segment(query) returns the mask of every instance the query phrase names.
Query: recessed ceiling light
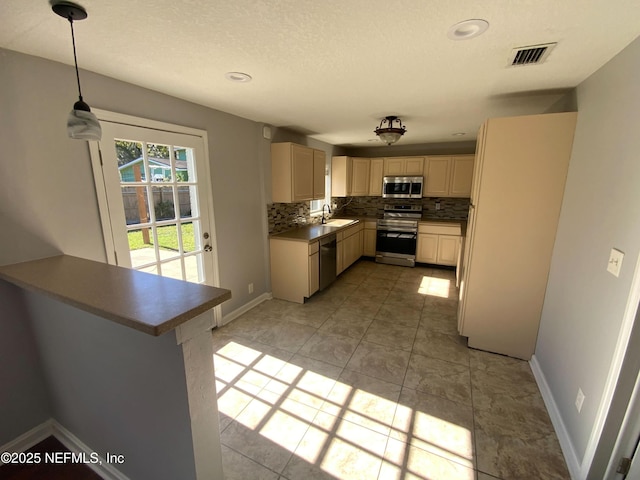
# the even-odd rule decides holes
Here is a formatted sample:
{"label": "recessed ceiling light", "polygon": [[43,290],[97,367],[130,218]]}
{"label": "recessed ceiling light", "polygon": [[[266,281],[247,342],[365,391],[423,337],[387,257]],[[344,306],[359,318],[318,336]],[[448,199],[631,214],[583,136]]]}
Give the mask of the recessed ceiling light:
{"label": "recessed ceiling light", "polygon": [[249,82],[253,79],[252,78],[251,76],[245,73],[239,72],[228,72],[225,74],[225,78],[232,82],[243,83]]}
{"label": "recessed ceiling light", "polygon": [[449,28],[447,35],[449,39],[456,40],[464,40],[473,38],[479,36],[488,29],[489,25],[487,21],[480,19],[472,19],[460,22]]}
{"label": "recessed ceiling light", "polygon": [[466,135],[466,132],[455,132],[457,133],[453,133],[452,136],[462,136]]}

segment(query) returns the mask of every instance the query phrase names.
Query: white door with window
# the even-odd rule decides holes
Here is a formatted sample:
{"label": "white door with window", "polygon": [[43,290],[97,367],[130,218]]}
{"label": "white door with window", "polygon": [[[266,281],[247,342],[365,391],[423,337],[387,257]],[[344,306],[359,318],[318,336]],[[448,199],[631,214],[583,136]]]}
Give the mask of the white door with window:
{"label": "white door with window", "polygon": [[[109,263],[167,277],[198,283],[218,286],[217,265],[206,139],[207,132],[104,112],[98,112],[104,136],[100,142],[90,144],[106,250]],[[135,120],[144,126],[132,126]]]}

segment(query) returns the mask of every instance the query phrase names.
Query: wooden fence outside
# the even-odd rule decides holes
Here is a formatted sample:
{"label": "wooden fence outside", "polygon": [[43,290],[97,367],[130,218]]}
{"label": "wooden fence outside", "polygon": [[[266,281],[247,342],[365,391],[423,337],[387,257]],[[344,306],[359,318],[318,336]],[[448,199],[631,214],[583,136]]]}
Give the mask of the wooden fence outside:
{"label": "wooden fence outside", "polygon": [[[139,204],[139,198],[144,198],[145,211],[148,218],[149,212],[148,210],[147,187],[126,187],[122,189],[122,195],[127,225],[141,223]],[[166,187],[152,187],[153,204],[157,219],[161,219],[174,218],[171,212],[175,212],[174,198],[171,189]],[[191,207],[189,186],[177,187],[178,198],[180,214],[182,218],[191,216]],[[138,194],[138,188],[142,193],[141,197]]]}

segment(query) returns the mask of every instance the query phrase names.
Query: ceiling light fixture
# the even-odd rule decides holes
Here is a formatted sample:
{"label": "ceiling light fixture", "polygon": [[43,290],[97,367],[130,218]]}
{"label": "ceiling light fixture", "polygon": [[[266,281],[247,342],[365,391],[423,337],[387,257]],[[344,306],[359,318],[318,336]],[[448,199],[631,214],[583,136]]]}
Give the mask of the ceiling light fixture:
{"label": "ceiling light fixture", "polygon": [[489,24],[486,20],[480,19],[470,19],[458,23],[450,27],[447,34],[448,38],[454,40],[467,40],[478,36],[485,32],[488,28]]}
{"label": "ceiling light fixture", "polygon": [[68,20],[71,27],[71,31],[76,75],[78,88],[79,100],[74,104],[73,109],[70,113],[67,122],[67,131],[70,138],[85,140],[101,140],[102,133],[100,124],[96,116],[92,113],[88,104],[83,101],[81,90],[76,52],[75,40],[73,24],[73,20],[83,20],[88,17],[86,10],[82,7],[74,3],[62,1],[52,5],[52,10],[58,15]]}
{"label": "ceiling light fixture", "polygon": [[240,83],[246,83],[251,81],[252,77],[249,75],[245,73],[239,72],[228,72],[225,74],[225,78],[233,82]]}
{"label": "ceiling light fixture", "polygon": [[455,132],[457,133],[453,133],[450,135],[455,136],[462,136],[466,135],[466,132]]}
{"label": "ceiling light fixture", "polygon": [[[402,125],[401,120],[396,116],[388,116],[381,120],[380,124],[374,131],[382,141],[390,145],[398,141],[403,136],[406,131],[406,127]],[[394,128],[394,122],[397,122],[398,126]],[[388,127],[382,127],[386,123]]]}

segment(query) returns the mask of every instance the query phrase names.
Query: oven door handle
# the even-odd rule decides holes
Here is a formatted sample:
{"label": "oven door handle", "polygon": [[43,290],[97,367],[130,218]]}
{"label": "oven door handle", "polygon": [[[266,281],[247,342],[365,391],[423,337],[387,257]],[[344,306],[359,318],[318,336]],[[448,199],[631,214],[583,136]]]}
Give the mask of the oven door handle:
{"label": "oven door handle", "polygon": [[377,229],[378,231],[389,232],[398,232],[409,233],[413,233],[417,234],[417,230],[415,228],[407,227],[396,227],[378,226]]}
{"label": "oven door handle", "polygon": [[417,233],[413,232],[401,232],[395,231],[393,232],[387,232],[387,238],[402,239],[414,240],[417,239]]}

